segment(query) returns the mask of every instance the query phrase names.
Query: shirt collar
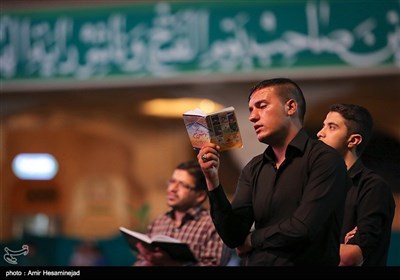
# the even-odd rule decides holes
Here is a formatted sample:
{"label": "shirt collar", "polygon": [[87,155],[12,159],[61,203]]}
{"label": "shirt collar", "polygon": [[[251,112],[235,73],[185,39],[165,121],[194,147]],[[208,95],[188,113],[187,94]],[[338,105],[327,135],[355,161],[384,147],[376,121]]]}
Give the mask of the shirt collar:
{"label": "shirt collar", "polygon": [[364,166],[361,160],[360,159],[356,159],[358,160],[352,165],[348,171],[348,174],[353,181],[361,172],[364,167]]}
{"label": "shirt collar", "polygon": [[[296,155],[301,154],[299,155],[304,154],[304,153],[309,137],[306,131],[302,128],[301,128],[297,134],[292,140],[289,144],[286,150],[285,155],[286,159],[291,159],[295,157]],[[264,152],[264,160],[271,161],[275,161],[275,154],[274,154],[271,146],[268,146],[266,150]]]}
{"label": "shirt collar", "polygon": [[[183,219],[184,220],[195,219],[199,217],[200,213],[201,212],[205,210],[204,206],[202,205],[198,205],[200,206],[191,207],[193,208],[188,209]],[[175,219],[175,214],[174,209],[172,209],[166,213],[171,219]]]}

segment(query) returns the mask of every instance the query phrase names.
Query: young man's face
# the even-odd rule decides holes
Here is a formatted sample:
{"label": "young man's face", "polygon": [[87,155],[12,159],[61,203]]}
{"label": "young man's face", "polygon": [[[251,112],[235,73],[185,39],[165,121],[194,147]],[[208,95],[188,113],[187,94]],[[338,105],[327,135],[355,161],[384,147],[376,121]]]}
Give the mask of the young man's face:
{"label": "young man's face", "polygon": [[329,112],[326,117],[323,123],[323,127],[317,134],[318,139],[339,151],[339,152],[343,154],[347,151],[349,135],[348,137],[348,131],[347,127],[345,123],[345,119],[339,113],[335,112]]}
{"label": "young man's face", "polygon": [[289,125],[290,120],[285,106],[279,98],[278,87],[268,87],[255,91],[252,95],[249,101],[249,113],[250,111],[249,120],[252,122],[259,141],[268,144],[273,144],[280,141],[286,134],[286,129]]}

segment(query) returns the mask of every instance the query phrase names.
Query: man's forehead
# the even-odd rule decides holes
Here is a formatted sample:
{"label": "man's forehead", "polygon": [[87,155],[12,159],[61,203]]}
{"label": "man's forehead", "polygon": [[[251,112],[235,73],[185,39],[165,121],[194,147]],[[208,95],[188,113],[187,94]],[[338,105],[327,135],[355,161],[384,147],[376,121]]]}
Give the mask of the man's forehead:
{"label": "man's forehead", "polygon": [[266,87],[268,88],[263,88],[258,90],[254,92],[253,93],[250,98],[250,102],[254,102],[252,103],[258,102],[262,100],[265,100],[272,97],[274,94],[275,96],[275,89],[271,87]]}
{"label": "man's forehead", "polygon": [[345,120],[341,114],[337,112],[332,111],[327,114],[325,122],[326,121],[327,123],[344,124],[345,124]]}

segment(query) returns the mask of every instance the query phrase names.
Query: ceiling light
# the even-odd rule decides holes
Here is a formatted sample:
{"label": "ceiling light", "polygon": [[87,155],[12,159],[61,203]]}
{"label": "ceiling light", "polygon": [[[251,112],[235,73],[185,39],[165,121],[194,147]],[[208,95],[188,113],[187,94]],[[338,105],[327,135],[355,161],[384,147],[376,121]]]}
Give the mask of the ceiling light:
{"label": "ceiling light", "polygon": [[22,153],[17,155],[14,159],[12,163],[12,169],[15,175],[19,178],[25,180],[51,180],[57,174],[58,170],[58,164],[56,159],[52,155],[45,153]]}
{"label": "ceiling light", "polygon": [[163,99],[159,98],[160,99],[153,99],[144,103],[141,107],[141,112],[145,115],[163,117],[181,118],[183,113],[192,109],[199,108],[205,112],[208,113],[222,109],[223,107],[222,105],[212,101],[208,99],[192,98]]}

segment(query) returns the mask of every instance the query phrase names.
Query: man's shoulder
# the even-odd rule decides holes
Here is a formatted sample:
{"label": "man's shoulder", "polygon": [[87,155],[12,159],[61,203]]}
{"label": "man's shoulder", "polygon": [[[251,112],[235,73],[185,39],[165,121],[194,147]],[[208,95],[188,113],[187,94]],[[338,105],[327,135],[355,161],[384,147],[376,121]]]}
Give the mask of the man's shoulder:
{"label": "man's shoulder", "polygon": [[255,156],[249,161],[247,165],[254,165],[259,162],[262,161],[262,160],[264,156],[264,154],[262,153],[260,154],[259,154]]}
{"label": "man's shoulder", "polygon": [[310,139],[308,143],[304,154],[305,160],[309,166],[309,170],[315,170],[315,168],[321,172],[327,172],[329,173],[334,172],[338,172],[342,175],[347,178],[347,185],[351,187],[351,181],[349,175],[348,177],[347,168],[345,162],[341,154],[335,149],[330,146],[319,140],[314,139]]}
{"label": "man's shoulder", "polygon": [[387,196],[392,198],[392,191],[390,186],[388,182],[380,175],[373,170],[363,165],[361,169],[359,183],[363,192],[380,193],[380,196],[387,195]]}
{"label": "man's shoulder", "polygon": [[193,221],[193,225],[200,227],[204,229],[211,229],[209,228],[215,229],[215,227],[212,218],[208,209],[205,209],[198,213],[197,214]]}
{"label": "man's shoulder", "polygon": [[203,207],[197,214],[197,217],[200,219],[204,220],[208,220],[212,221],[210,213],[210,210],[206,208]]}
{"label": "man's shoulder", "polygon": [[310,156],[319,157],[323,156],[328,158],[335,159],[345,162],[344,161],[342,157],[338,151],[334,148],[317,139],[310,138],[308,142],[307,149]]}
{"label": "man's shoulder", "polygon": [[154,219],[151,223],[151,225],[156,225],[161,223],[165,223],[165,221],[170,220],[171,220],[172,212],[172,210],[168,210],[170,211],[167,211],[161,214],[154,218]]}

